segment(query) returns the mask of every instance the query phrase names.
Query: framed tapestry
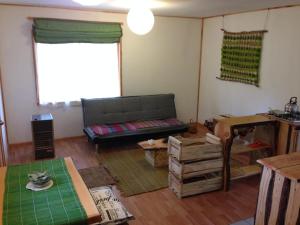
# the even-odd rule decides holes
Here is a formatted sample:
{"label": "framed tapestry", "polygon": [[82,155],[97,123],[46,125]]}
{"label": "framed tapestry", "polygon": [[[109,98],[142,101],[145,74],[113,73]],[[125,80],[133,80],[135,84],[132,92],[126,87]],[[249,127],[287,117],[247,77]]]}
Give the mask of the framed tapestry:
{"label": "framed tapestry", "polygon": [[230,32],[223,30],[224,32],[221,61],[221,75],[218,79],[238,82],[259,86],[259,76],[261,56],[263,40],[265,30],[260,31],[240,32]]}

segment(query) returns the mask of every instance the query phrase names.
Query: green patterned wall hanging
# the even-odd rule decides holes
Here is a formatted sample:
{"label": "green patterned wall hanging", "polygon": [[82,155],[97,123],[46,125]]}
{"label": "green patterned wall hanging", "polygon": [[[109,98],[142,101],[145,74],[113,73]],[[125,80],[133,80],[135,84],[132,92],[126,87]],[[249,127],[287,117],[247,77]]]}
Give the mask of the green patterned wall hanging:
{"label": "green patterned wall hanging", "polygon": [[236,33],[223,30],[224,32],[222,51],[221,66],[221,74],[219,79],[223,80],[239,82],[254,85],[258,87],[259,85],[259,75],[261,56],[263,40],[264,33],[266,32],[265,30],[261,31],[241,32]]}

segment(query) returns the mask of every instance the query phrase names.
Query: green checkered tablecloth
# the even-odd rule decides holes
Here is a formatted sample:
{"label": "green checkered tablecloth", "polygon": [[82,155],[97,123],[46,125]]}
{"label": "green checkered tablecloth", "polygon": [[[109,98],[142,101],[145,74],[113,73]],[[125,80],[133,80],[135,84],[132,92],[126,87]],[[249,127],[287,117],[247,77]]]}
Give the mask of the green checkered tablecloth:
{"label": "green checkered tablecloth", "polygon": [[[5,185],[5,192],[3,210],[3,225],[48,225],[77,224],[79,225],[86,224],[87,216],[80,202],[73,186],[72,181],[63,158],[57,160],[47,160],[28,164],[9,166],[7,170]],[[45,171],[46,169],[52,177],[54,182],[54,186],[47,190],[36,192],[26,189],[25,187],[28,182],[27,174],[34,171]]]}

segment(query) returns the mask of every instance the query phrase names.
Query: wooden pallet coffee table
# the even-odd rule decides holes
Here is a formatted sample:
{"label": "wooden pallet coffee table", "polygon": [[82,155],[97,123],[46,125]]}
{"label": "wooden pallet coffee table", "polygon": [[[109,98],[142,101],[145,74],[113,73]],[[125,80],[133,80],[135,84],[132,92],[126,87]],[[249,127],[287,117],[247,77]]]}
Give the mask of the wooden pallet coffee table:
{"label": "wooden pallet coffee table", "polygon": [[152,144],[149,143],[148,140],[140,142],[138,144],[145,152],[145,159],[154,167],[164,167],[168,165],[168,155],[167,150],[168,144],[166,139],[164,138],[160,139],[154,140]]}

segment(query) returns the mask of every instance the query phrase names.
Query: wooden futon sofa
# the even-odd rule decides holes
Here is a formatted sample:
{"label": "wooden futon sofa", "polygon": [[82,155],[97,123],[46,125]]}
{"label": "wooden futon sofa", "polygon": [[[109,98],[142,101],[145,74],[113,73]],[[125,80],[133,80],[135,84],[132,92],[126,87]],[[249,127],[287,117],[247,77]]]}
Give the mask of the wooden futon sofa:
{"label": "wooden futon sofa", "polygon": [[84,132],[87,136],[90,142],[95,143],[97,148],[99,143],[101,143],[119,139],[128,140],[128,138],[150,138],[169,135],[169,134],[180,133],[187,131],[188,125],[176,119],[175,97],[174,94],[161,94],[159,95],[129,96],[110,98],[86,99],[81,99],[83,112]]}

